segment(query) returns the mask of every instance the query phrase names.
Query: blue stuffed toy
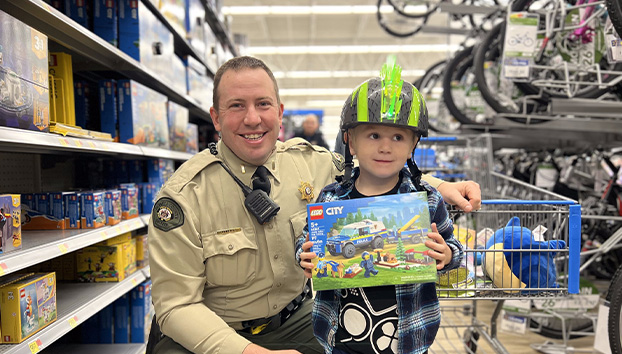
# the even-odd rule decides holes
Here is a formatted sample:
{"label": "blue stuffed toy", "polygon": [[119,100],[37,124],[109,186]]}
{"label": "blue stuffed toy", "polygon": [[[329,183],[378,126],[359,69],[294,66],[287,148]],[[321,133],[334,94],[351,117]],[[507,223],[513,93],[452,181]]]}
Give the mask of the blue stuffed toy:
{"label": "blue stuffed toy", "polygon": [[[482,261],[485,272],[492,280],[494,285],[498,288],[507,288],[524,289],[521,293],[532,293],[537,292],[539,288],[558,288],[555,263],[553,259],[557,251],[538,252],[537,250],[557,250],[566,248],[566,242],[562,240],[539,241],[533,240],[532,232],[527,228],[521,226],[519,217],[512,217],[504,228],[499,229],[486,243],[486,250],[501,250],[496,252],[483,252]],[[515,252],[511,250],[523,250],[530,249],[535,251],[527,252]],[[519,291],[504,290],[510,293],[515,293]],[[530,292],[529,288],[536,289]]]}

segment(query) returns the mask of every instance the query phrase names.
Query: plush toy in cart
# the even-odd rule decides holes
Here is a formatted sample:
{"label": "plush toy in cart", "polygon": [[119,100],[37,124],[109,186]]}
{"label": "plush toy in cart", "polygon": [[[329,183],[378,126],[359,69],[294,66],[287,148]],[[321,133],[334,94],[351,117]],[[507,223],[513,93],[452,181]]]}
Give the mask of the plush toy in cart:
{"label": "plush toy in cart", "polygon": [[[486,243],[485,249],[496,251],[482,252],[478,256],[481,260],[486,275],[492,279],[494,285],[498,288],[524,289],[522,293],[536,292],[543,288],[558,288],[557,275],[554,259],[557,251],[566,247],[566,242],[562,240],[536,241],[530,229],[521,226],[519,217],[512,217],[504,228],[498,229]],[[515,293],[519,290],[504,290],[510,293]],[[522,250],[533,250],[527,252]]]}

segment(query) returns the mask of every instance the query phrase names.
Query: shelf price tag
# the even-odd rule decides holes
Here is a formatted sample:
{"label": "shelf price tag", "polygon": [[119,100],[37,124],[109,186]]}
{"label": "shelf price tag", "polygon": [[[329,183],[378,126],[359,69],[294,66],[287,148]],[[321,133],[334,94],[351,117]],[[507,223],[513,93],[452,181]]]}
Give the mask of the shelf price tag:
{"label": "shelf price tag", "polygon": [[0,264],[0,276],[4,275],[6,270],[8,269],[8,267],[5,262],[1,263]]}
{"label": "shelf price tag", "polygon": [[95,148],[96,146],[93,142],[89,141],[88,140],[87,145],[91,148]]}
{"label": "shelf price tag", "polygon": [[75,140],[75,145],[78,147],[82,147],[83,145],[83,143],[79,140]]}
{"label": "shelf price tag", "polygon": [[63,254],[67,252],[68,250],[68,246],[65,242],[65,244],[62,244],[58,245],[58,247],[61,253]]}
{"label": "shelf price tag", "polygon": [[77,325],[78,320],[77,316],[75,316],[73,317],[68,320],[69,324],[72,328],[75,328]]}
{"label": "shelf price tag", "polygon": [[131,280],[133,286],[136,286],[137,285],[137,281],[136,278],[132,278],[132,282]]}
{"label": "shelf price tag", "polygon": [[62,138],[58,138],[59,142],[61,145],[66,147],[69,146],[69,141],[68,143],[67,139]]}
{"label": "shelf price tag", "polygon": [[40,339],[36,339],[38,340],[29,343],[28,345],[30,350],[32,354],[35,354],[39,352],[40,350],[39,346],[42,346],[42,343]]}

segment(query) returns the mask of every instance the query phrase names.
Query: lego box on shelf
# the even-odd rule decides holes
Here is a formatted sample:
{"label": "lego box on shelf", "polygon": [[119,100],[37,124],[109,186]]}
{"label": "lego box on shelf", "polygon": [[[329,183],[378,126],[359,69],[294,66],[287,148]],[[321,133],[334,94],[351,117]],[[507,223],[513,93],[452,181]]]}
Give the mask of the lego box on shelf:
{"label": "lego box on shelf", "polygon": [[93,32],[112,45],[116,47],[118,43],[118,19],[117,4],[118,0],[95,0],[93,6]]}
{"label": "lego box on shelf", "polygon": [[167,105],[168,111],[169,137],[170,146],[171,150],[180,151],[186,151],[186,131],[189,119],[189,114],[188,109],[171,101],[168,101]]}
{"label": "lego box on shelf", "polygon": [[55,272],[49,273],[40,273],[34,274],[13,283],[0,288],[0,292],[2,297],[0,308],[2,327],[2,338],[3,343],[20,343],[33,335],[53,322],[57,319],[56,290],[56,285]]}
{"label": "lego box on shelf", "polygon": [[131,322],[130,335],[131,333],[131,343],[147,343],[152,321],[153,311],[151,297],[151,280],[147,280],[139,285],[130,292]]}
{"label": "lego box on shelf", "polygon": [[102,227],[106,225],[105,202],[105,192],[101,191],[102,192],[89,192],[81,194],[83,214],[81,218],[81,227],[84,229],[90,229]]}
{"label": "lego box on shelf", "polygon": [[77,251],[76,259],[77,267],[78,280],[84,282],[116,282],[121,281],[136,271],[136,245],[135,240],[130,240],[125,242],[108,245],[104,245],[100,244],[86,247]]}
{"label": "lego box on shelf", "polygon": [[121,201],[122,219],[126,220],[138,217],[139,216],[138,209],[138,188],[133,184],[128,184],[124,185],[122,184],[120,189],[121,191]]}
{"label": "lego box on shelf", "polygon": [[110,134],[114,141],[119,141],[119,129],[117,103],[117,84],[116,80],[110,79],[98,81],[98,97],[100,117],[100,128],[102,132]]}
{"label": "lego box on shelf", "polygon": [[72,59],[71,55],[63,52],[49,52],[49,74],[54,77],[54,88],[51,95],[54,99],[55,105],[54,117],[53,121],[73,126],[76,126],[75,109],[74,82],[73,78]]}
{"label": "lego box on shelf", "polygon": [[311,204],[307,206],[308,216],[309,240],[314,242],[312,250],[318,256],[313,260],[314,266],[312,280],[314,290],[320,290],[414,283],[436,282],[437,273],[435,260],[428,255],[429,249],[424,245],[430,225],[430,219],[426,192],[409,193]]}
{"label": "lego box on shelf", "polygon": [[12,127],[37,131],[49,132],[50,114],[48,64],[48,37],[0,10],[0,126]]}
{"label": "lego box on shelf", "polygon": [[115,225],[121,222],[122,218],[122,211],[121,194],[122,194],[120,190],[108,190],[105,194],[105,209],[107,221],[106,222],[107,225]]}
{"label": "lego box on shelf", "polygon": [[118,80],[118,96],[119,128],[120,142],[169,149],[169,135],[166,104],[167,97],[136,82],[131,80]]}
{"label": "lego box on shelf", "polygon": [[9,195],[5,194],[0,196],[0,254],[2,254],[21,249],[22,245],[21,222],[21,197],[19,194]]}
{"label": "lego box on shelf", "polygon": [[186,146],[186,152],[194,154],[198,153],[199,148],[198,147],[198,142],[199,138],[198,127],[197,125],[192,123],[188,123],[186,133],[186,137],[187,141]]}

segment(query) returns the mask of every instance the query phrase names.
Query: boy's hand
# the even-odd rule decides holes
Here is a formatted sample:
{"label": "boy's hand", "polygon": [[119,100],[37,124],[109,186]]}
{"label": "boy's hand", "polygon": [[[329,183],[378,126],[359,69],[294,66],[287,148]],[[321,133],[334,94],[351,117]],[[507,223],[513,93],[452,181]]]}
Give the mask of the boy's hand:
{"label": "boy's hand", "polygon": [[304,270],[305,275],[308,279],[312,277],[312,271],[315,265],[310,261],[317,256],[314,252],[309,252],[313,244],[313,241],[308,241],[302,244],[302,249],[303,251],[300,255],[300,265]]}
{"label": "boy's hand", "polygon": [[437,270],[441,270],[448,264],[451,262],[453,255],[451,248],[448,246],[443,238],[438,232],[437,228],[436,223],[432,223],[431,226],[432,232],[429,232],[428,235],[432,240],[425,241],[426,246],[431,249],[428,254],[437,261]]}

